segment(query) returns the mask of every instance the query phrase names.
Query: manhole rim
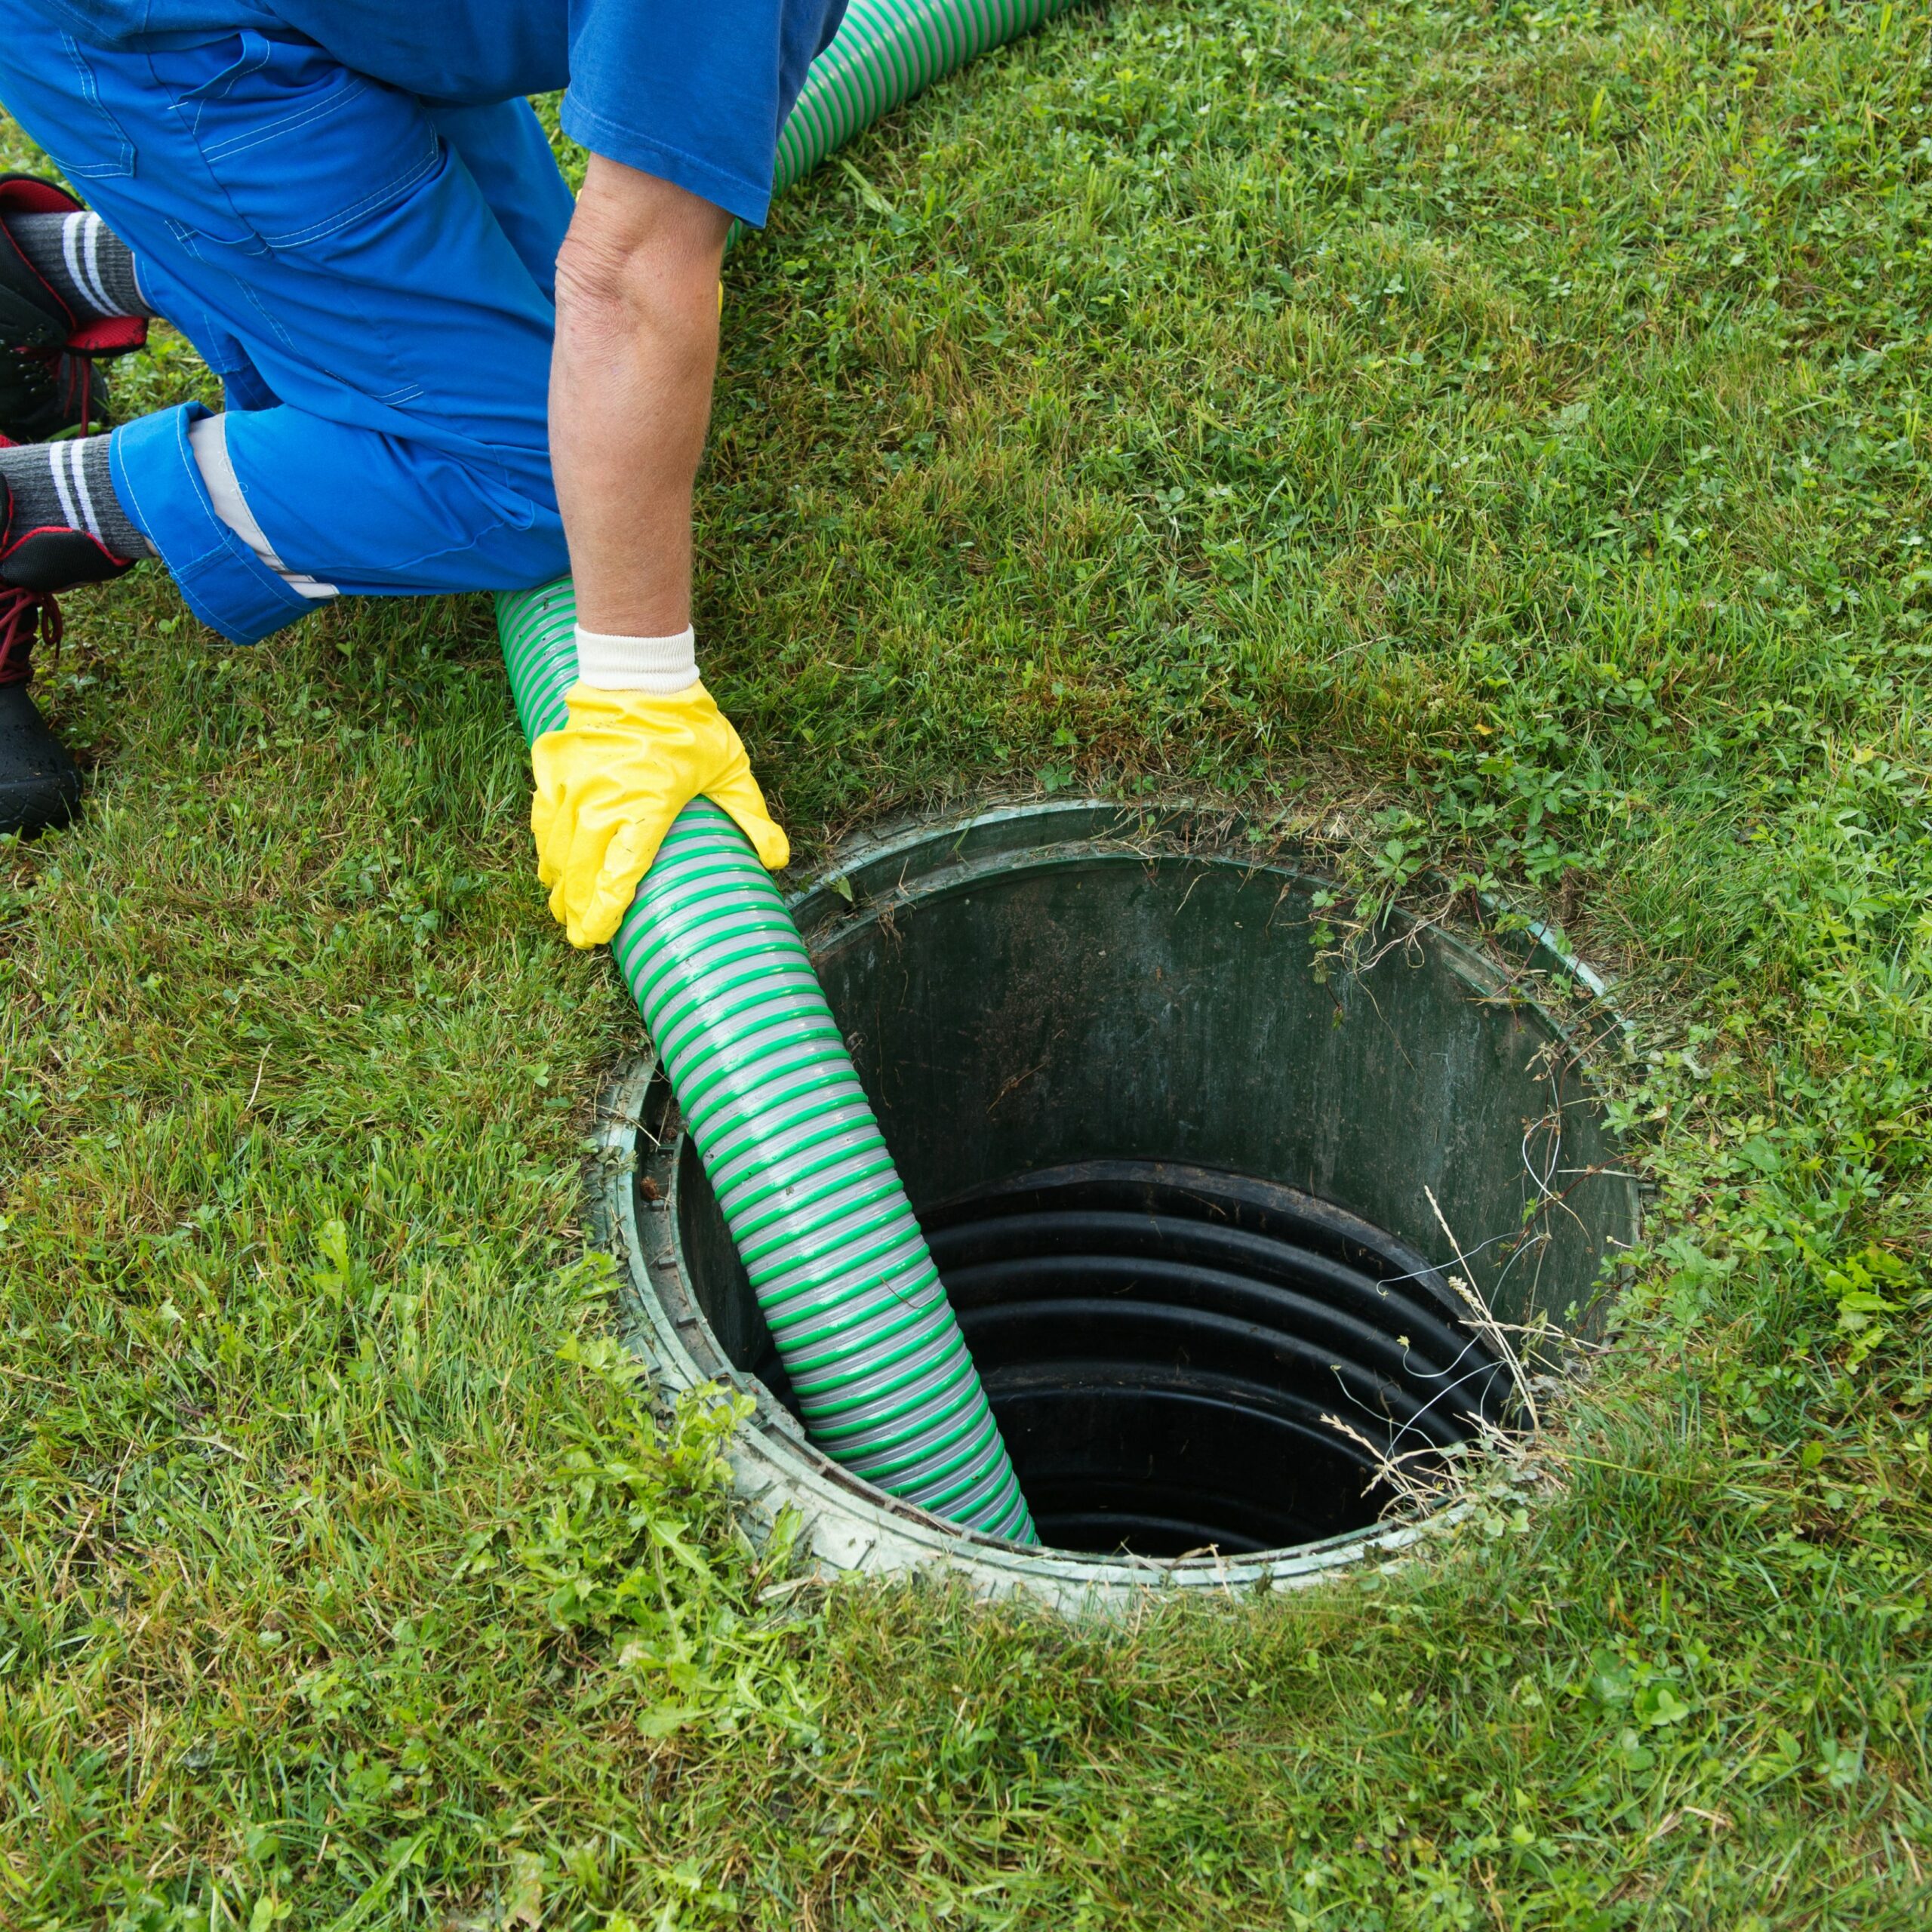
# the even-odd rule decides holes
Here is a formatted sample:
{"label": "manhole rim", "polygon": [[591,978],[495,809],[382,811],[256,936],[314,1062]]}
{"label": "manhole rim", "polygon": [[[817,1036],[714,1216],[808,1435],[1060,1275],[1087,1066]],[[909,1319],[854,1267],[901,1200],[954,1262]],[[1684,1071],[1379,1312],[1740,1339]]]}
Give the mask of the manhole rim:
{"label": "manhole rim", "polygon": [[[1032,1549],[960,1527],[878,1491],[817,1451],[761,1381],[731,1364],[701,1311],[686,1294],[676,1244],[678,1131],[661,1129],[672,1103],[649,1050],[620,1068],[602,1093],[594,1140],[592,1231],[618,1260],[621,1339],[652,1370],[660,1395],[670,1398],[711,1383],[749,1395],[756,1407],[728,1451],[737,1497],[755,1524],[769,1529],[788,1506],[801,1517],[799,1541],[824,1576],[940,1572],[962,1578],[982,1597],[1022,1594],[1070,1611],[1121,1608],[1155,1590],[1238,1593],[1306,1587],[1344,1571],[1396,1563],[1420,1540],[1463,1513],[1456,1503],[1420,1520],[1353,1529],[1317,1543],[1239,1556],[1158,1558]],[[1147,836],[1193,820],[1183,808],[1149,809],[1115,801],[1084,798],[995,806],[948,817],[902,820],[848,841],[787,899],[811,942],[827,921],[913,902],[925,891],[955,889],[980,869],[1004,871],[1024,851],[1053,850],[1060,863],[1080,853],[1132,857],[1140,841],[1118,837],[1047,837],[931,868],[909,886],[903,877],[857,903],[853,875],[888,870],[893,860],[952,841],[957,854],[977,835],[1131,820]],[[1528,937],[1537,955],[1571,980],[1602,1021],[1621,1027],[1602,979],[1534,928]],[[1431,937],[1496,992],[1506,989],[1508,974],[1458,936],[1436,928]],[[1241,857],[1241,864],[1307,879],[1324,875],[1287,856]],[[1544,1023],[1576,1048],[1567,1017],[1531,999]],[[1234,854],[1208,844],[1201,856],[1231,863]],[[651,1186],[647,1211],[639,1213],[639,1178]]]}

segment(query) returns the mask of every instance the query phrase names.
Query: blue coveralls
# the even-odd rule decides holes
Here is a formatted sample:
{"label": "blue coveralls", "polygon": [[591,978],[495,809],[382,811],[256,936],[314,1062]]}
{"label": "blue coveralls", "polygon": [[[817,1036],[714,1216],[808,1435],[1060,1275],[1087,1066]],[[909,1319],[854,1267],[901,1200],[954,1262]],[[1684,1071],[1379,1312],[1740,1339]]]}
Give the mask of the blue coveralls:
{"label": "blue coveralls", "polygon": [[[521,95],[574,83],[565,125],[601,152],[675,180],[754,222],[764,217],[771,147],[809,60],[838,23],[841,0],[671,1],[598,0],[0,0],[0,98],[137,257],[143,290],[223,380],[229,455],[248,507],[285,565],[352,595],[525,587],[561,575],[568,566],[549,466],[546,414],[556,257],[573,205],[537,116]],[[132,422],[113,432],[111,466],[125,507],[156,547],[196,615],[236,641],[253,641],[314,607],[217,516],[187,441],[192,404]],[[579,100],[573,70],[595,57],[605,94]],[[611,63],[663,61],[637,85],[618,85]],[[638,122],[659,106],[672,134]]]}

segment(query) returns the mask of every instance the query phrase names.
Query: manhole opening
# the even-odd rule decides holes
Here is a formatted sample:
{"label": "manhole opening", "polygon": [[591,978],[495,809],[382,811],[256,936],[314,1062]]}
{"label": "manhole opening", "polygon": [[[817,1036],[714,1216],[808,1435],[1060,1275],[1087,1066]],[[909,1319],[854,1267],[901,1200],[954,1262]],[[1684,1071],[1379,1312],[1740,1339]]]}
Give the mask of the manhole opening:
{"label": "manhole opening", "polygon": [[[1384,1453],[1438,1454],[1513,1412],[1511,1379],[1449,1278],[1462,1274],[1501,1323],[1591,1329],[1602,1257],[1637,1232],[1635,1187],[1620,1171],[1572,1032],[1551,1015],[1547,996],[1568,982],[1553,955],[1500,963],[1438,930],[1411,925],[1361,972],[1322,971],[1311,942],[1321,877],[1171,836],[1118,844],[1112,808],[1012,812],[881,844],[798,908],[832,1005],[928,1237],[1044,1540],[1059,1550],[1157,1558],[1291,1550],[1371,1530],[1392,1500],[1375,1476]],[[674,1284],[724,1361],[792,1407],[783,1370],[693,1149],[672,1136],[640,1185],[669,1199]]]}

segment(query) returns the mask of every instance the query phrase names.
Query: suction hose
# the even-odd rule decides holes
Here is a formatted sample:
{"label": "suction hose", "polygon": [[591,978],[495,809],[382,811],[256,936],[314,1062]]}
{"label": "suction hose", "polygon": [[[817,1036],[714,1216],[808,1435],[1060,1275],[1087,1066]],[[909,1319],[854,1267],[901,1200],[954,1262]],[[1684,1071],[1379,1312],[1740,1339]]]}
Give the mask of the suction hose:
{"label": "suction hose", "polygon": [[[893,1494],[968,1527],[1029,1543],[1038,1537],[970,1354],[798,931],[777,888],[742,835],[721,810],[700,798],[679,814],[615,937],[613,948],[693,1136],[816,1444],[848,1469]],[[518,718],[527,740],[565,723],[565,694],[577,678],[574,593],[566,579],[538,590],[498,595],[499,628]]]}
{"label": "suction hose", "polygon": [[[1038,1536],[957,1321],[800,938],[774,884],[725,814],[701,799],[680,814],[616,937],[614,948],[700,1153],[815,1443],[848,1469],[894,1494],[968,1527],[1029,1543]],[[834,41],[814,64],[780,141],[775,185],[789,186],[873,121],[979,54],[1066,11],[1074,0],[853,0]],[[565,694],[577,677],[574,594],[568,580],[497,598],[500,632],[521,725],[528,740],[565,723]]]}
{"label": "suction hose", "polygon": [[777,189],[790,186],[860,131],[926,88],[991,48],[1012,40],[1068,11],[1076,0],[852,0],[833,41],[814,63],[780,137],[775,172]]}

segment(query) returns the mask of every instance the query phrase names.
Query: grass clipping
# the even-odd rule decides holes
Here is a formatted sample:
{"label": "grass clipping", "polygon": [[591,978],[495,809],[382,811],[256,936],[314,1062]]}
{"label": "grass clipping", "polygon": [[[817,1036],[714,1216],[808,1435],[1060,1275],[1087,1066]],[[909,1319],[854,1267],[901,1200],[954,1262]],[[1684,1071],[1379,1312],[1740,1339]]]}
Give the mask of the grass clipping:
{"label": "grass clipping", "polygon": [[1419,1524],[1472,1503],[1507,1499],[1513,1515],[1521,1509],[1520,1498],[1536,1481],[1549,1480],[1549,1448],[1543,1441],[1536,1385],[1551,1387],[1552,1377],[1532,1374],[1530,1364],[1558,1347],[1574,1352],[1586,1346],[1579,1337],[1565,1334],[1543,1313],[1530,1324],[1503,1323],[1496,1315],[1471,1281],[1465,1254],[1432,1190],[1424,1188],[1432,1211],[1450,1244],[1454,1262],[1444,1277],[1466,1309],[1464,1323],[1500,1362],[1509,1379],[1511,1424],[1478,1414],[1467,1438],[1450,1448],[1432,1444],[1403,1450],[1399,1433],[1385,1447],[1339,1415],[1324,1412],[1321,1423],[1363,1450],[1372,1459],[1372,1472],[1362,1494],[1387,1493],[1382,1521]]}

